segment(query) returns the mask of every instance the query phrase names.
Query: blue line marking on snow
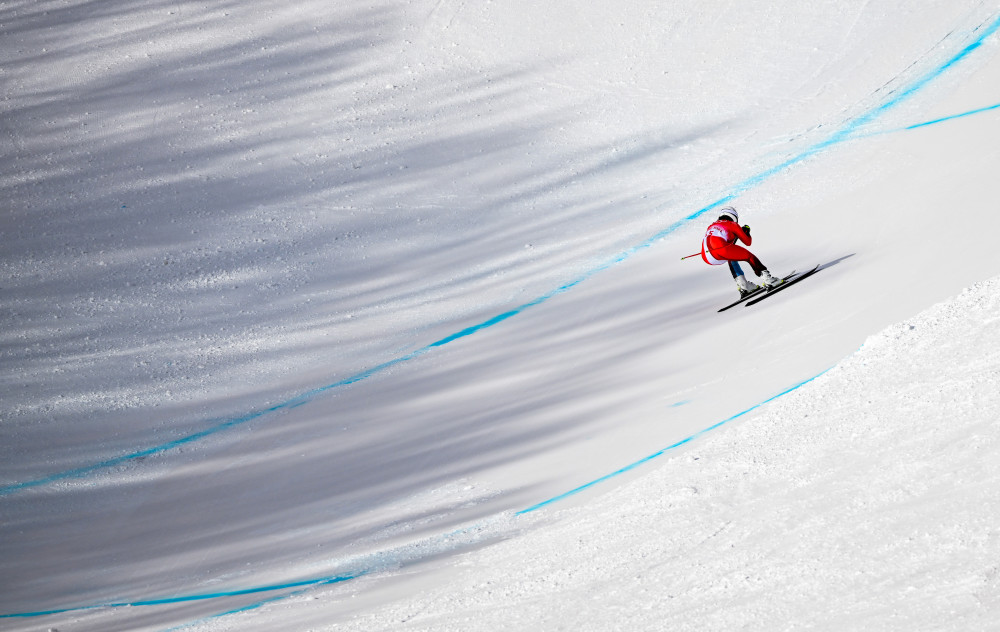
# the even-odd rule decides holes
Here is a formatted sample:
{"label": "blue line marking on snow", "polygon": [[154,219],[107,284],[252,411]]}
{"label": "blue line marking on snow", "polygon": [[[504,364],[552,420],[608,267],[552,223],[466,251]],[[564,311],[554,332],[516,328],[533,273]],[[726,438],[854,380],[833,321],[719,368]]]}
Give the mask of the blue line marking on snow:
{"label": "blue line marking on snow", "polygon": [[[39,479],[0,488],[0,496],[30,487],[85,474],[102,468],[165,451],[260,417],[266,414],[306,403],[317,395],[330,389],[360,381],[390,367],[415,358],[430,350],[504,321],[581,283],[594,275],[623,261],[703,214],[734,199],[742,192],[760,183],[779,172],[829,147],[852,138],[854,132],[912,95],[981,46],[982,41],[1000,28],[1000,16],[984,29],[977,40],[967,46],[941,66],[925,75],[893,98],[863,115],[849,121],[829,138],[735,186],[733,192],[672,224],[649,239],[585,274],[578,279],[515,309],[446,337],[423,348],[335,383],[309,391],[268,409],[229,419],[216,426],[174,441],[88,466]],[[298,593],[315,586],[343,582],[358,578],[367,571],[351,575],[341,575],[272,586],[265,586],[234,591],[123,603],[114,603],[14,614],[0,614],[0,618],[31,617],[88,610],[106,607],[147,606],[222,598],[292,589],[299,589],[289,594],[276,596],[239,609],[214,615],[218,617],[253,609]],[[746,410],[706,428],[659,451],[600,478],[519,511],[515,515],[531,513],[637,468],[709,432],[807,384],[827,372],[824,371]],[[999,107],[998,105],[905,128],[911,129]]]}
{"label": "blue line marking on snow", "polygon": [[208,616],[198,620],[185,623],[179,626],[170,628],[163,632],[177,632],[199,624],[231,615],[252,611],[272,603],[278,602],[291,597],[297,596],[306,592],[312,586],[286,594],[278,595],[255,602],[246,606]]}
{"label": "blue line marking on snow", "polygon": [[658,451],[610,473],[563,493],[516,512],[515,515],[521,515],[533,512],[552,504],[570,497],[631,471],[672,451],[732,421],[742,417],[768,403],[796,390],[818,378],[830,370],[828,369],[783,391],[745,410],[705,428]]}
{"label": "blue line marking on snow", "polygon": [[[192,595],[125,602],[112,602],[92,605],[40,611],[8,614],[0,614],[0,618],[31,618],[56,614],[61,614],[106,608],[117,608],[168,605],[189,602],[202,601],[294,589],[304,589],[319,586],[345,582],[363,576],[368,571],[363,571],[353,574],[337,575],[274,585],[268,585],[237,590],[212,593],[196,594]],[[234,613],[244,609],[251,609],[247,607],[232,611]],[[273,598],[265,600],[265,602],[273,601]]]}
{"label": "blue line marking on snow", "polygon": [[1000,108],[1000,103],[997,104],[960,113],[908,126],[902,129],[906,130],[910,130],[933,125],[940,123],[981,113],[993,110]]}
{"label": "blue line marking on snow", "polygon": [[514,309],[445,337],[422,348],[334,383],[307,391],[273,407],[227,419],[203,430],[169,442],[102,461],[91,465],[52,474],[42,478],[0,486],[0,497],[30,488],[36,487],[67,479],[83,477],[96,471],[165,452],[185,444],[191,443],[272,413],[303,404],[330,390],[358,382],[395,366],[414,359],[434,349],[498,324],[573,288],[594,276],[627,260],[709,211],[735,199],[741,194],[761,184],[775,175],[835,145],[856,138],[856,132],[915,94],[935,79],[977,50],[985,39],[1000,29],[1000,15],[983,28],[978,37],[941,65],[926,73],[883,103],[848,121],[826,139],[811,146],[774,166],[744,180],[733,187],[730,193],[673,223],[646,240],[588,271],[575,280]]}
{"label": "blue line marking on snow", "polygon": [[871,137],[898,133],[935,125],[946,122],[994,110],[1000,109],[1000,104],[994,104],[994,105],[978,108],[964,112],[909,125],[900,128],[884,130],[865,134],[857,134],[855,138]]}
{"label": "blue line marking on snow", "polygon": [[[281,590],[293,587],[297,589],[287,593],[269,597],[235,609],[215,614],[168,629],[163,632],[176,632],[201,623],[231,615],[252,611],[272,603],[303,594],[309,590],[316,587],[341,583],[356,579],[368,573],[366,571],[351,575],[340,575],[299,582],[294,586],[287,585],[275,588],[275,590]],[[242,593],[238,592],[230,594],[225,594],[222,596],[238,596]]]}
{"label": "blue line marking on snow", "polygon": [[[226,591],[132,601],[109,602],[100,604],[18,613],[0,614],[0,618],[30,618],[107,608],[157,606],[285,591],[289,592],[264,599],[242,607],[201,619],[198,622],[247,611],[297,595],[316,587],[346,582],[370,574],[386,567],[386,559],[381,559],[379,565],[352,573],[344,573],[292,582]],[[826,373],[828,369],[789,388],[747,409],[697,432],[657,452],[617,470],[571,490],[516,512],[514,515],[524,515],[563,500],[637,468],[734,420],[744,416],[766,404],[798,389]],[[482,523],[458,529],[438,537],[444,541],[462,534],[478,531]],[[170,630],[180,630],[197,622],[191,622]]]}

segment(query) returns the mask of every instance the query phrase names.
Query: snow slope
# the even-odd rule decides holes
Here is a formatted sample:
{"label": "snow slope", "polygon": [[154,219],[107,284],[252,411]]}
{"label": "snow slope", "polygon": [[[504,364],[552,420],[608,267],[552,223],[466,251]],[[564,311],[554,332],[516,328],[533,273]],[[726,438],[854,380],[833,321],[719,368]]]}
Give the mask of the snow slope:
{"label": "snow slope", "polygon": [[[582,506],[556,512],[515,539],[461,557],[455,575],[396,604],[359,615],[348,624],[322,629],[355,630],[639,629],[996,630],[1000,601],[1000,539],[996,507],[1000,505],[1000,442],[996,428],[1000,410],[1000,276],[869,338],[861,349],[816,380],[670,459],[640,478]],[[301,602],[275,607],[267,616],[274,622],[317,607]],[[345,590],[325,590],[316,600],[345,600]],[[237,616],[234,630],[245,623]]]}
{"label": "snow slope", "polygon": [[[801,435],[776,431],[809,405],[782,393],[816,388],[849,416],[879,414],[891,431],[877,449],[916,459],[890,399],[873,414],[862,397],[829,391],[834,367],[871,335],[998,273],[996,254],[968,240],[998,229],[995,201],[1000,64],[996,60],[998,6],[988,2],[727,3],[713,7],[631,0],[589,8],[570,3],[354,2],[44,2],[1,6],[3,212],[0,488],[0,612],[4,629],[162,629],[245,608],[195,625],[265,629],[379,623],[432,602],[442,604],[428,625],[460,629],[491,620],[466,587],[488,580],[474,569],[539,560],[533,578],[506,591],[529,622],[544,622],[552,611],[586,613],[596,581],[631,598],[637,590],[578,571],[579,587],[549,597],[537,584],[582,556],[555,547],[576,521],[591,525],[642,510],[633,491],[698,472],[687,456],[709,447],[698,437],[660,469],[650,464],[589,484],[729,419],[710,449],[740,463],[766,436],[777,451],[801,451]],[[753,308],[714,313],[734,293],[726,271],[679,258],[697,250],[703,225],[722,202],[734,203],[754,229],[754,250],[776,271],[825,264],[817,276]],[[828,524],[841,491],[822,458],[791,463],[830,504],[784,505],[773,502],[776,479],[761,478],[760,504],[739,506],[762,581],[759,593],[731,581],[727,598],[745,603],[781,587],[760,506],[788,512],[785,524]],[[876,531],[853,552],[801,591],[787,617],[803,616],[858,559],[898,541]],[[961,338],[964,344],[935,383],[978,361],[971,325],[921,339],[930,346]],[[657,520],[695,536],[720,508],[682,503]],[[715,581],[726,566],[691,571],[691,559],[665,544],[659,566],[671,576]],[[700,605],[695,590],[684,593],[691,610],[652,600],[646,628],[669,616],[690,625]],[[625,565],[647,526],[631,523],[601,546]],[[702,483],[742,496],[751,480],[712,470]],[[472,572],[455,565],[453,553],[516,534],[501,546],[485,548]],[[896,379],[888,365],[859,371],[842,368],[877,391]],[[953,501],[988,513],[987,489],[969,485]],[[885,485],[928,484],[937,470],[897,473]],[[953,566],[927,557],[936,586],[951,585]],[[861,453],[844,464],[876,477],[879,465]],[[887,493],[874,497],[873,521],[893,510]],[[459,598],[421,598],[425,584],[438,584]],[[929,506],[919,523],[934,538],[938,506]],[[595,630],[618,625],[589,609]],[[971,443],[953,454],[956,463],[976,455]],[[807,547],[823,539],[820,527],[805,533]]]}

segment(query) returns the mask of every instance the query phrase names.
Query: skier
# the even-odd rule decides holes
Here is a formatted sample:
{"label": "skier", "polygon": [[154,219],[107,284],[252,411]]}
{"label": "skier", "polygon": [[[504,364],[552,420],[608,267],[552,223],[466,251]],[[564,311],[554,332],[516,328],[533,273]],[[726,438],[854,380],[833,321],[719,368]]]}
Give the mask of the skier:
{"label": "skier", "polygon": [[707,228],[703,241],[701,254],[704,261],[712,266],[727,263],[742,297],[761,288],[757,285],[747,280],[738,262],[745,261],[749,263],[764,289],[769,289],[780,283],[780,279],[774,277],[754,254],[735,243],[739,239],[748,246],[752,244],[749,225],[738,225],[739,218],[737,212],[731,205],[723,208],[719,218]]}

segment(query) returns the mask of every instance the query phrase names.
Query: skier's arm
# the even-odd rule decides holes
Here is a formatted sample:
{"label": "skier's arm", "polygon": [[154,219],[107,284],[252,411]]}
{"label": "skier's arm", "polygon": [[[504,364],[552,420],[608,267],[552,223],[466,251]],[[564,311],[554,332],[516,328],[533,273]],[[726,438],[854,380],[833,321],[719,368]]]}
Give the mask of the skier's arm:
{"label": "skier's arm", "polygon": [[746,229],[733,222],[730,228],[737,236],[739,240],[741,240],[748,246],[752,245],[752,239],[750,235],[748,230],[749,226],[747,224]]}

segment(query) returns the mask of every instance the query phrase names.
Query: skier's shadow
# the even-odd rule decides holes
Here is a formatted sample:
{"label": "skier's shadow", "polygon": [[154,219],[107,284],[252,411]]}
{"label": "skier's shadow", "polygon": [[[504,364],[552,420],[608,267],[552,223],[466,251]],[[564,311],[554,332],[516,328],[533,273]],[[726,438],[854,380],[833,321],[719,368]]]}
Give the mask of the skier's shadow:
{"label": "skier's shadow", "polygon": [[847,259],[852,257],[856,255],[856,253],[853,253],[846,255],[825,264],[821,264],[817,270],[819,272],[828,268],[836,265]]}

